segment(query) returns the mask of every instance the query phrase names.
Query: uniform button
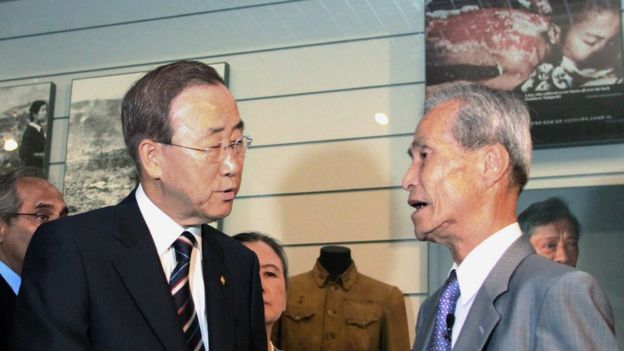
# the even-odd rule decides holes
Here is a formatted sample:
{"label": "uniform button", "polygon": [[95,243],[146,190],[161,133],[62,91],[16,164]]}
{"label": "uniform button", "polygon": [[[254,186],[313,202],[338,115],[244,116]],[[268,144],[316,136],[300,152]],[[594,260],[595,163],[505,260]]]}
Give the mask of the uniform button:
{"label": "uniform button", "polygon": [[333,316],[335,313],[335,311],[333,310],[328,310],[327,312],[329,316]]}
{"label": "uniform button", "polygon": [[335,336],[334,332],[327,332],[326,337],[328,340],[332,340],[336,337]]}
{"label": "uniform button", "polygon": [[332,293],[333,292],[336,290],[336,287],[334,286],[330,286],[329,289]]}

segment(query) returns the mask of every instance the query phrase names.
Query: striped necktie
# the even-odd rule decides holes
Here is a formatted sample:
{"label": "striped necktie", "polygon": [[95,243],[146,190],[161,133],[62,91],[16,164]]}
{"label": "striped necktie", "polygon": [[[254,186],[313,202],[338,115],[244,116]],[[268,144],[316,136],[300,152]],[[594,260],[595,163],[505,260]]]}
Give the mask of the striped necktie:
{"label": "striped necktie", "polygon": [[169,283],[171,292],[184,335],[191,350],[196,351],[205,350],[203,344],[201,332],[190,289],[189,282],[189,273],[191,253],[197,241],[191,233],[184,231],[172,245],[175,252],[176,261],[176,265],[171,275]]}
{"label": "striped necktie", "polygon": [[429,351],[446,351],[451,350],[451,342],[452,328],[454,321],[454,313],[457,301],[460,295],[460,290],[455,270],[452,270],[448,278],[445,283],[440,297],[434,325],[434,330],[428,348]]}

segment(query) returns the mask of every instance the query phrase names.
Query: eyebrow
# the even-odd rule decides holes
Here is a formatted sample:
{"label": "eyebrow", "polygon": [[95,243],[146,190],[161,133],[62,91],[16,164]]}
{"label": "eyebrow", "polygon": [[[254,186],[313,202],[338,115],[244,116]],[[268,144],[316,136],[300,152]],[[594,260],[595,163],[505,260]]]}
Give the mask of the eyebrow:
{"label": "eyebrow", "polygon": [[407,151],[407,153],[412,159],[414,156],[412,150],[415,148],[420,148],[424,146],[424,144],[422,141],[418,140],[414,140],[411,144]]}
{"label": "eyebrow", "polygon": [[[220,127],[216,128],[209,128],[210,132],[210,134],[214,134],[219,133],[225,130],[225,127]],[[243,120],[240,120],[233,128],[233,130],[243,130],[244,128],[244,124]]]}
{"label": "eyebrow", "polygon": [[[37,210],[42,210],[40,209],[51,211],[51,213],[54,208],[54,206],[50,204],[44,203],[40,203],[34,208]],[[67,215],[69,211],[68,207],[66,206],[65,205],[59,214],[59,218],[61,216]]]}
{"label": "eyebrow", "polygon": [[279,271],[281,272],[282,271],[277,265],[270,263],[266,264],[263,264],[259,267],[264,268],[274,268]]}

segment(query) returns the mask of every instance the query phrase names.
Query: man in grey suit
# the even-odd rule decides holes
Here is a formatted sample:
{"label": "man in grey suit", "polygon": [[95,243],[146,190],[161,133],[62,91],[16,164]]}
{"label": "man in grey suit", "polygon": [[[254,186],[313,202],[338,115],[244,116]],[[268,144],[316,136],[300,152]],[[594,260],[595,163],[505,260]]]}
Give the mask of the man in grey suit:
{"label": "man in grey suit", "polygon": [[531,156],[530,116],[523,103],[506,93],[475,85],[451,86],[426,100],[425,115],[419,123],[409,150],[412,162],[403,180],[403,188],[409,191],[409,205],[415,208],[412,217],[416,238],[448,246],[454,262],[446,284],[424,302],[419,311],[413,350],[551,350],[618,350],[614,332],[614,318],[608,300],[595,279],[588,274],[551,261],[537,255],[527,239],[523,237],[515,215],[518,196],[528,180]]}

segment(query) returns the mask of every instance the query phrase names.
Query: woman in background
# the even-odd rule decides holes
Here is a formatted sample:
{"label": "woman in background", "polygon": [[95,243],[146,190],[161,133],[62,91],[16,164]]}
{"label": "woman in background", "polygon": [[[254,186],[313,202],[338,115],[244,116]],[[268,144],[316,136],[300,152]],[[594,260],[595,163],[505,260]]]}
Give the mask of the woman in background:
{"label": "woman in background", "polygon": [[260,277],[263,291],[265,322],[268,344],[268,351],[281,351],[275,348],[270,340],[273,326],[279,319],[286,307],[286,294],[287,264],[286,257],[282,248],[276,240],[264,234],[256,232],[245,232],[235,235],[233,238],[239,241],[250,249],[255,252],[258,258],[260,266]]}

